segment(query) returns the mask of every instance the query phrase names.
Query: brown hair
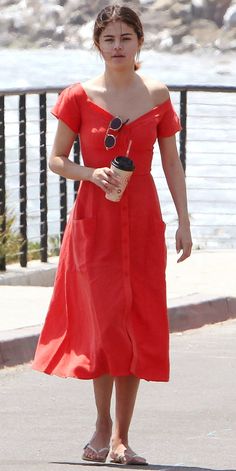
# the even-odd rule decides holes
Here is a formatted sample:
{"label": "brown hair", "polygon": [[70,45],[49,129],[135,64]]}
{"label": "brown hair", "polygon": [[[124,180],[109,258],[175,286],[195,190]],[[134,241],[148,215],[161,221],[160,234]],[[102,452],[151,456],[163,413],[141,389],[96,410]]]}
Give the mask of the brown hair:
{"label": "brown hair", "polygon": [[[143,27],[138,15],[135,11],[128,7],[116,4],[108,6],[101,10],[97,17],[95,21],[93,33],[93,37],[94,45],[99,49],[99,39],[101,34],[108,24],[114,21],[121,21],[125,23],[129,26],[132,27],[137,36],[138,40],[142,40],[144,37]],[[139,63],[135,62],[135,71],[140,67]]]}

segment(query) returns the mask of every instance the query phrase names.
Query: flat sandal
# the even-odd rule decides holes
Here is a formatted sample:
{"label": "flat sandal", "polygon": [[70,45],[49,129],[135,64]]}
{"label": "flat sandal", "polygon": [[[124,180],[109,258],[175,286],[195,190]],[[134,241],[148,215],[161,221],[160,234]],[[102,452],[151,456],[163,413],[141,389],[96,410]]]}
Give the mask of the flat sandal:
{"label": "flat sandal", "polygon": [[[83,451],[82,458],[83,460],[96,462],[105,463],[106,460],[110,449],[107,447],[102,448],[98,450],[97,450],[88,443],[84,448],[84,453]],[[94,457],[89,456],[86,454],[86,450],[90,450],[94,453]]]}
{"label": "flat sandal", "polygon": [[[110,460],[112,463],[128,465],[147,466],[148,464],[148,462],[144,458],[136,454],[131,453],[127,452],[124,452],[124,454],[119,454],[112,451],[111,450],[110,456],[111,460]],[[141,460],[145,460],[146,461],[139,461]]]}

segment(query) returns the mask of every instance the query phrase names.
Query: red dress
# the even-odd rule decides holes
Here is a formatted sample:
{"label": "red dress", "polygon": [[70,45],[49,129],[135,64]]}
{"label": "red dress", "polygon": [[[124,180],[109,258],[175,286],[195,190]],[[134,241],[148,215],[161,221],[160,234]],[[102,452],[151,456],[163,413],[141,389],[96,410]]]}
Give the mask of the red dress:
{"label": "red dress", "polygon": [[106,199],[103,191],[93,183],[82,181],[77,197],[69,218],[63,240],[53,294],[43,329],[38,344],[33,364],[34,369],[64,377],[91,379],[107,374],[114,376],[124,376],[132,374],[139,378],[155,381],[169,381],[169,335],[166,300],[165,271],[166,264],[165,227],[162,217],[156,188],[150,172],[153,154],[153,146],[157,137],[168,137],[180,130],[179,120],[169,99],[124,126],[117,134],[117,143],[113,149],[106,150],[104,146],[104,135],[113,116],[90,100],[80,83],[64,89],[51,113],[79,134],[84,165],[91,167],[109,166],[114,156],[125,155],[130,139],[133,141],[129,157],[134,161],[136,169],[120,202],[112,202]]}

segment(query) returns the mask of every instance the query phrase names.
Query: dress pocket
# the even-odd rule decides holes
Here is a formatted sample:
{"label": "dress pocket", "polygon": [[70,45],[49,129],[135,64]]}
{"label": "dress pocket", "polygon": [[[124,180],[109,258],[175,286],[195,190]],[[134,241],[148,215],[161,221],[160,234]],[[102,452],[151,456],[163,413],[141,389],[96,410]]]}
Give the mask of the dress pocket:
{"label": "dress pocket", "polygon": [[149,239],[150,245],[150,249],[151,251],[147,259],[155,261],[156,266],[162,269],[166,267],[167,255],[166,242],[165,237],[166,225],[164,221],[158,217],[154,217],[153,220],[152,228]]}
{"label": "dress pocket", "polygon": [[72,246],[73,258],[74,264],[76,269],[85,271],[87,267],[94,259],[95,252],[96,232],[96,218],[84,218],[86,219],[72,220],[72,234],[71,232],[72,239]]}

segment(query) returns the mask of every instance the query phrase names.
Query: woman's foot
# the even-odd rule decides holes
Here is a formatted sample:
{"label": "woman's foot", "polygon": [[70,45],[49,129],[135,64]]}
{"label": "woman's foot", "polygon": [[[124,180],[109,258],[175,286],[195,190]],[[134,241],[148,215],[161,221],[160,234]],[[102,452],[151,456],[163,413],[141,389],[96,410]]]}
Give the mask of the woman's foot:
{"label": "woman's foot", "polygon": [[96,424],[96,430],[92,438],[88,444],[84,448],[82,456],[82,460],[101,462],[105,462],[110,448],[110,440],[112,428],[112,421],[110,420],[106,421],[102,421],[102,422],[98,420]]}
{"label": "woman's foot", "polygon": [[148,464],[145,458],[142,457],[136,454],[128,445],[121,442],[117,444],[117,442],[113,441],[112,442],[112,449],[110,453],[110,457],[112,462],[121,464],[132,465],[146,465]]}
{"label": "woman's foot", "polygon": [[109,452],[109,447],[105,447],[98,450],[93,447],[88,443],[84,448],[83,454],[82,455],[82,459],[84,460],[98,462],[104,463],[106,460],[107,456]]}

